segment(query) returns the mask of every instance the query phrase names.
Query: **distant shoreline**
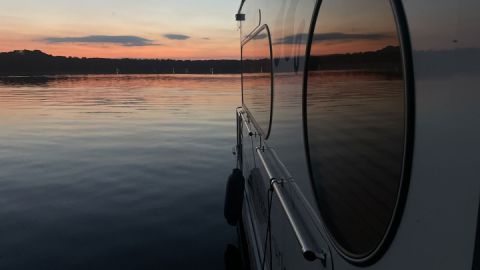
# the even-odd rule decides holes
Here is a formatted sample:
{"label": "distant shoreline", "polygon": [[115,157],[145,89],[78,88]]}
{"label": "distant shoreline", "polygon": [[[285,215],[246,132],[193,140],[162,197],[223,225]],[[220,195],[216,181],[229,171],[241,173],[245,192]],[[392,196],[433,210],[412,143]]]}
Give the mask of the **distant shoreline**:
{"label": "distant shoreline", "polygon": [[[21,51],[4,52],[0,53],[0,76],[44,76],[67,75],[107,75],[120,74],[124,75],[171,74],[238,74],[242,73],[242,61],[238,60],[187,60],[155,59],[131,59],[85,58],[58,56],[53,56],[38,50],[19,50]],[[333,70],[375,70],[385,72],[398,73],[402,72],[401,59],[401,49],[397,46],[388,46],[380,50],[368,52],[353,52],[353,53],[312,56],[309,61],[309,65],[312,69]],[[304,56],[297,58],[287,57],[273,59],[276,72],[296,72],[303,70]],[[270,59],[248,59],[243,61],[243,73],[256,73],[269,70]],[[297,65],[291,65],[288,61],[296,61]],[[279,64],[281,59],[286,64]]]}
{"label": "distant shoreline", "polygon": [[241,69],[240,64],[240,60],[182,60],[160,59],[136,59],[82,58],[76,57],[54,56],[50,55],[38,50],[19,50],[21,51],[4,52],[0,53],[0,76],[38,76],[61,75],[79,75],[144,74],[239,74]]}

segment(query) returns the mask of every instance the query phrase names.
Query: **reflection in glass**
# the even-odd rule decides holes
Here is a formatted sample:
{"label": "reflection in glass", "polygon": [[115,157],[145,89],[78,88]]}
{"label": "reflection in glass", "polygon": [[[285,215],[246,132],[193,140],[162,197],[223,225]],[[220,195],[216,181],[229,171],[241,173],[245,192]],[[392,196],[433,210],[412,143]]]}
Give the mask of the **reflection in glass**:
{"label": "reflection in glass", "polygon": [[313,37],[306,97],[306,119],[312,177],[319,208],[324,221],[335,242],[347,255],[357,258],[363,258],[375,251],[384,238],[389,228],[397,203],[402,175],[405,133],[405,87],[402,59],[394,16],[388,0],[368,0],[362,1],[348,0],[332,1],[322,1]]}
{"label": "reflection in glass", "polygon": [[272,66],[269,35],[266,26],[256,34],[253,38],[243,45],[242,50],[242,70],[243,92],[243,104],[249,113],[256,127],[264,136],[268,137],[270,124],[272,100]]}

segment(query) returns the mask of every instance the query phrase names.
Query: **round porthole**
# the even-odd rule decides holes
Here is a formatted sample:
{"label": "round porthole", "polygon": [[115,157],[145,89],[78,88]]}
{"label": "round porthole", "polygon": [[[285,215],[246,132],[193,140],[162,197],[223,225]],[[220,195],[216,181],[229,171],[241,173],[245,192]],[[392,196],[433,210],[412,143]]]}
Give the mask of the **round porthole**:
{"label": "round porthole", "polygon": [[323,0],[319,8],[311,29],[304,94],[304,121],[307,155],[313,187],[322,219],[334,246],[345,258],[354,263],[364,264],[372,261],[382,253],[394,232],[396,222],[400,215],[409,169],[412,127],[411,110],[412,99],[410,95],[408,62],[409,56],[405,39],[399,32],[400,25],[390,1],[382,0]]}

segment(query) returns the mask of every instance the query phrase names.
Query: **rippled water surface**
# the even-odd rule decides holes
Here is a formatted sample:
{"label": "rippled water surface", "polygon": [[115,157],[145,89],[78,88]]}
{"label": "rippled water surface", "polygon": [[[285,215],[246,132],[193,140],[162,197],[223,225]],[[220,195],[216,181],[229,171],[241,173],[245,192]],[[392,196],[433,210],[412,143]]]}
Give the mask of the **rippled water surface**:
{"label": "rippled water surface", "polygon": [[235,142],[234,109],[240,102],[239,77],[235,76],[87,76],[1,79],[0,85],[0,269],[224,269],[224,253],[228,244],[236,241],[235,230],[227,226],[223,218],[223,200],[226,179],[235,163],[230,150]]}

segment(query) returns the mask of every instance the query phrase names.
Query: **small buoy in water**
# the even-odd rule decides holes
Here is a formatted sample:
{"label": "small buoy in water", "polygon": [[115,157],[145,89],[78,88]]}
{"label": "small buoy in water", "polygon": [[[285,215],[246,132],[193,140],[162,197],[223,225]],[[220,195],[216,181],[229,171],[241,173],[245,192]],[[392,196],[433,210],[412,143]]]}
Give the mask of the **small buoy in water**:
{"label": "small buoy in water", "polygon": [[233,226],[236,226],[241,217],[242,213],[243,200],[244,196],[244,186],[245,182],[242,171],[239,168],[233,169],[232,174],[229,176],[226,189],[224,211],[224,215],[228,223]]}

